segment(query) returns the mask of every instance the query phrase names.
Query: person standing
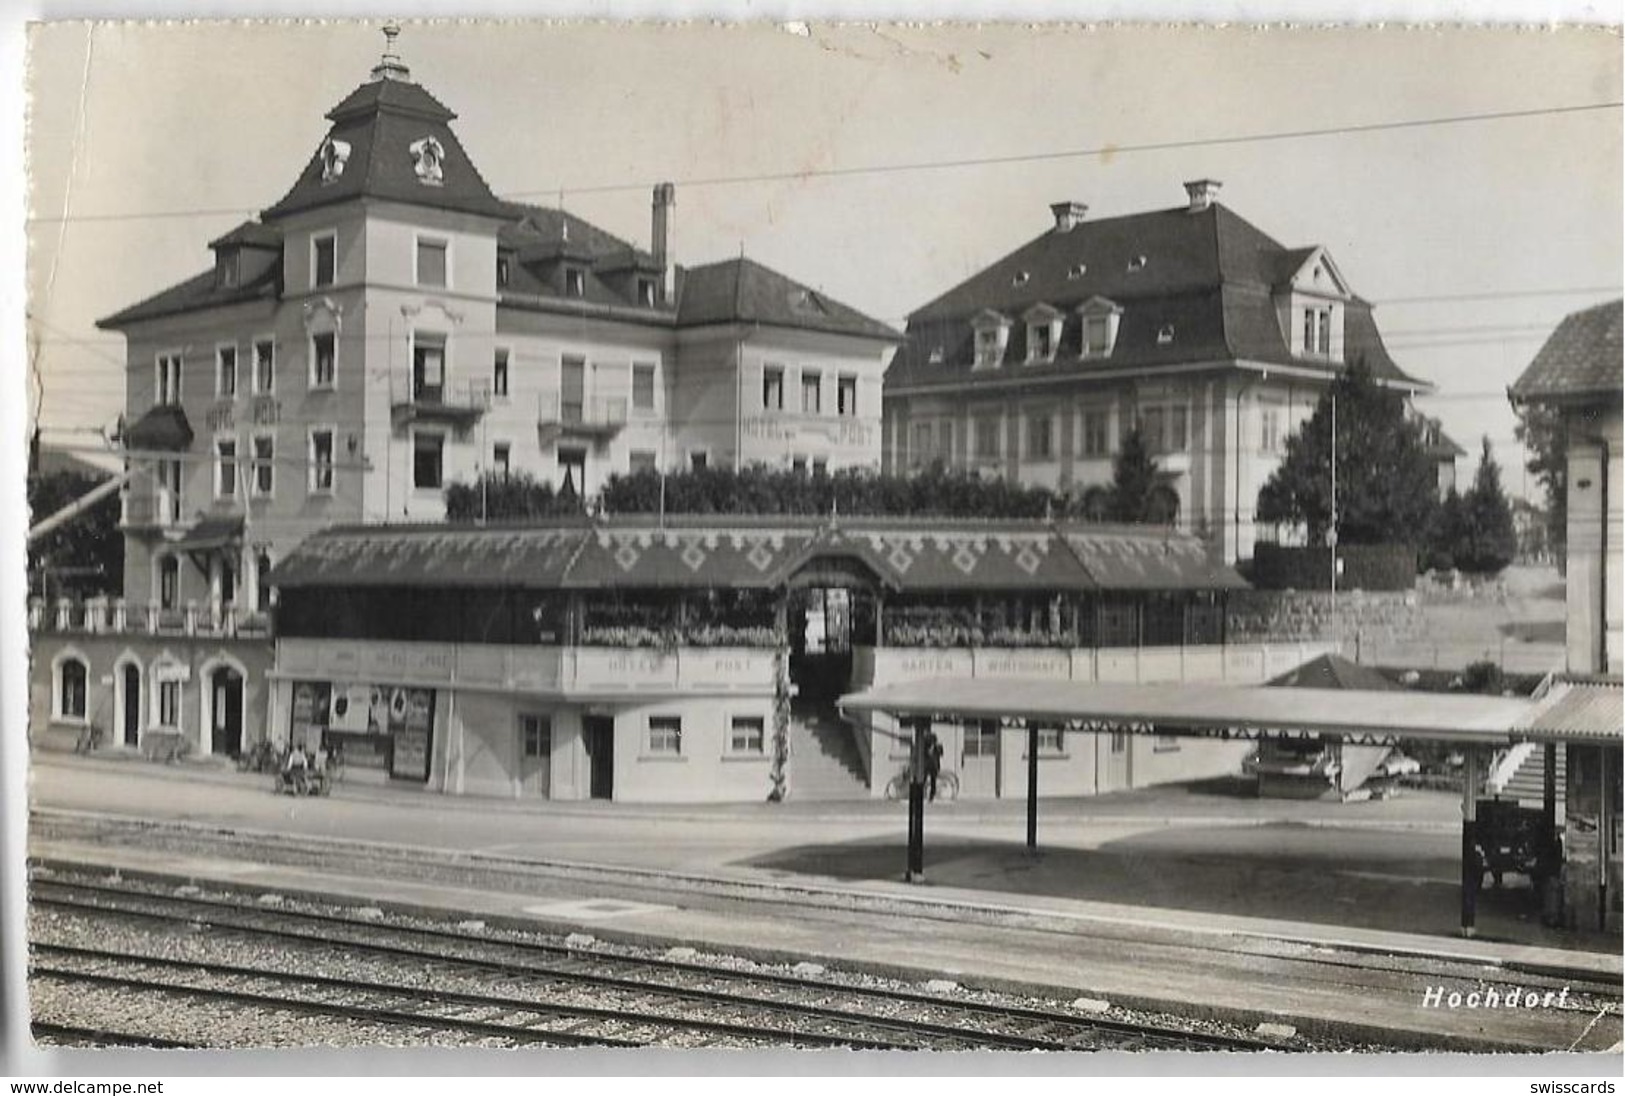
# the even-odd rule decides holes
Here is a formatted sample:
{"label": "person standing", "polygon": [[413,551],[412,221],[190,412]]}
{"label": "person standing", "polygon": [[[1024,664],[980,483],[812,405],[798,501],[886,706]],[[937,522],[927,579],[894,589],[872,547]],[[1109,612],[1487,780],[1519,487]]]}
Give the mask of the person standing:
{"label": "person standing", "polygon": [[933,802],[937,796],[938,781],[943,753],[943,747],[934,730],[927,729],[923,738],[924,751],[924,772],[928,789],[928,798]]}

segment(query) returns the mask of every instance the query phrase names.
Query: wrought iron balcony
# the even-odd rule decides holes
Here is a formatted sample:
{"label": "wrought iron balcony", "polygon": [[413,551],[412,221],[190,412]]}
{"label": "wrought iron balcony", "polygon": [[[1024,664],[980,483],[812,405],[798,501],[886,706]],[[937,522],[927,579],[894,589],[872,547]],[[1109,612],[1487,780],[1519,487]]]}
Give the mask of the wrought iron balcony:
{"label": "wrought iron balcony", "polygon": [[415,384],[409,396],[396,395],[391,406],[392,420],[397,426],[420,421],[449,423],[461,429],[470,425],[486,412],[490,403],[490,393],[488,384],[471,383],[461,390],[454,390],[444,385]]}
{"label": "wrought iron balcony", "polygon": [[538,398],[538,422],[545,439],[565,435],[604,438],[613,437],[627,424],[628,402],[625,398],[589,397],[568,400],[558,393],[541,393]]}

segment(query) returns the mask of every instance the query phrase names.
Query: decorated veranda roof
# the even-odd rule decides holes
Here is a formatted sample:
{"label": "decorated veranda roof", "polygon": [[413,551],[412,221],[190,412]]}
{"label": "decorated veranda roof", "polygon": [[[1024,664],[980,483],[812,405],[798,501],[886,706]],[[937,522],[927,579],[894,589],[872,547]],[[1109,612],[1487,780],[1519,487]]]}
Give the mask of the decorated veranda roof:
{"label": "decorated veranda roof", "polygon": [[274,568],[269,580],[276,586],[503,587],[558,587],[584,536],[584,528],[580,525],[543,528],[394,527],[384,526],[334,528],[309,538]]}
{"label": "decorated veranda roof", "polygon": [[1121,526],[1058,527],[1042,522],[886,518],[816,519],[800,516],[641,517],[504,527],[428,526],[373,526],[332,528],[308,539],[274,570],[271,581],[277,586],[501,586],[535,588],[776,588],[819,559],[854,559],[889,589],[902,591],[1133,590],[1204,590],[1246,586],[1231,569],[1209,562],[1198,540],[1158,529]]}

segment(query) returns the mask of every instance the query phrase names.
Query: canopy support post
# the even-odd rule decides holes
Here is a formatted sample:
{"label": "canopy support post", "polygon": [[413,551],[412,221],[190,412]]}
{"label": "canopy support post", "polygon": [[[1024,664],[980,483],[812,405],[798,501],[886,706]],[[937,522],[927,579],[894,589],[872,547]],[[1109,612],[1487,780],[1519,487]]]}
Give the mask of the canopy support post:
{"label": "canopy support post", "polygon": [[1464,751],[1465,761],[1463,768],[1460,903],[1460,931],[1462,936],[1471,938],[1476,934],[1476,911],[1477,893],[1482,880],[1482,868],[1479,863],[1476,845],[1476,811],[1480,779],[1479,768],[1479,749],[1469,745]]}
{"label": "canopy support post", "polygon": [[924,883],[923,858],[923,842],[925,797],[924,770],[925,732],[928,721],[915,718],[912,729],[913,734],[909,765],[908,830],[907,863],[904,880],[910,883]]}
{"label": "canopy support post", "polygon": [[1037,852],[1037,838],[1038,730],[1036,722],[1029,721],[1027,727],[1027,758],[1028,780],[1026,845],[1029,852]]}

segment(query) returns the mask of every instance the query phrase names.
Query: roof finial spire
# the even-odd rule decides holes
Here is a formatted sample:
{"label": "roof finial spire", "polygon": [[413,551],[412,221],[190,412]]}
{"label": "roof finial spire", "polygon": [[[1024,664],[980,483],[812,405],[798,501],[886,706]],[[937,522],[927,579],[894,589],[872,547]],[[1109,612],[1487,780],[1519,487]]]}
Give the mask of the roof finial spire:
{"label": "roof finial spire", "polygon": [[372,76],[374,80],[392,79],[410,82],[410,71],[395,52],[395,41],[401,30],[399,23],[392,19],[385,23],[381,29],[386,39],[386,47],[380,61],[372,70]]}

